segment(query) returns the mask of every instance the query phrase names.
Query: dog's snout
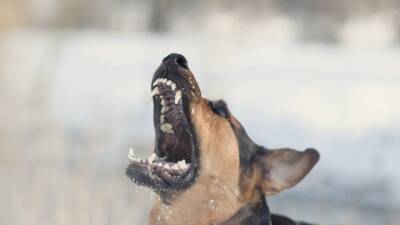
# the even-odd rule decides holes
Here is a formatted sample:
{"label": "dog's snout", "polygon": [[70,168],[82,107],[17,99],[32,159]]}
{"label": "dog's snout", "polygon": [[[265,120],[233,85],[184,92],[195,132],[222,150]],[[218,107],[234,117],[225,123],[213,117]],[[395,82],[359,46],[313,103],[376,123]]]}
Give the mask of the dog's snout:
{"label": "dog's snout", "polygon": [[186,59],[183,55],[174,53],[172,53],[163,59],[163,63],[167,65],[169,67],[173,66],[182,67],[186,69],[188,69],[188,64]]}

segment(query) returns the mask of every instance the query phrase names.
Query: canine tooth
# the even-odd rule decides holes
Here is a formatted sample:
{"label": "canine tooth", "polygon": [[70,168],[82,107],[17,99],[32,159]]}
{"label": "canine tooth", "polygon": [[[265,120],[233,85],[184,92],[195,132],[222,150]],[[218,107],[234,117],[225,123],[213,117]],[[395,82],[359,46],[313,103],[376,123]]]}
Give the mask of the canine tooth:
{"label": "canine tooth", "polygon": [[186,160],[182,160],[180,161],[177,163],[176,163],[179,169],[183,170],[187,169],[188,166],[187,165],[185,161]]}
{"label": "canine tooth", "polygon": [[160,93],[157,87],[156,87],[152,90],[151,95],[153,96],[161,94]]}
{"label": "canine tooth", "polygon": [[154,153],[153,153],[149,156],[148,161],[150,164],[153,163],[154,159],[156,158],[156,154]]}
{"label": "canine tooth", "polygon": [[165,100],[161,99],[161,105],[165,106]]}
{"label": "canine tooth", "polygon": [[173,91],[176,89],[176,84],[174,83],[173,82],[171,86]]}
{"label": "canine tooth", "polygon": [[164,78],[160,80],[162,83],[166,83],[167,79],[165,78]]}
{"label": "canine tooth", "polygon": [[175,104],[177,104],[180,100],[182,96],[182,94],[180,90],[176,92],[175,97]]}
{"label": "canine tooth", "polygon": [[132,161],[137,161],[137,159],[132,148],[130,148],[129,151],[128,155],[128,159]]}
{"label": "canine tooth", "polygon": [[171,85],[172,83],[173,82],[169,80],[165,83],[168,85]]}
{"label": "canine tooth", "polygon": [[132,147],[131,149],[130,147],[129,151],[128,156],[134,156],[135,155]]}
{"label": "canine tooth", "polygon": [[156,86],[159,82],[160,78],[156,79],[153,83],[153,86]]}

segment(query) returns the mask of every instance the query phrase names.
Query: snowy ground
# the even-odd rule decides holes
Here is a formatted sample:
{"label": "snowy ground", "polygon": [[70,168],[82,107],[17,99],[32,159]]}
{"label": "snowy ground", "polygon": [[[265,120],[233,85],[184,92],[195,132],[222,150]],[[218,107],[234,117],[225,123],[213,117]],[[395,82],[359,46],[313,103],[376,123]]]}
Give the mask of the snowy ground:
{"label": "snowy ground", "polygon": [[[245,36],[234,35],[230,30],[221,32],[217,37],[211,28],[208,32],[162,35],[66,31],[62,32],[41,32],[29,30],[15,32],[4,40],[0,81],[0,98],[6,107],[0,108],[3,138],[0,142],[2,159],[1,173],[12,183],[1,188],[9,205],[0,206],[0,217],[5,219],[6,224],[143,224],[147,216],[150,199],[149,191],[136,190],[123,175],[128,147],[132,146],[145,155],[150,151],[153,139],[152,110],[149,85],[152,74],[164,56],[171,52],[179,52],[186,56],[192,70],[196,75],[205,96],[211,99],[224,98],[233,112],[257,142],[268,147],[291,147],[301,149],[313,147],[319,150],[322,157],[320,163],[300,185],[270,200],[271,211],[287,213],[297,218],[329,224],[393,224],[400,219],[400,170],[397,164],[400,158],[400,49],[386,44],[368,46],[345,35],[345,44],[334,46],[311,44],[297,44],[286,31],[255,33]],[[25,219],[17,216],[22,212],[29,214]]]}

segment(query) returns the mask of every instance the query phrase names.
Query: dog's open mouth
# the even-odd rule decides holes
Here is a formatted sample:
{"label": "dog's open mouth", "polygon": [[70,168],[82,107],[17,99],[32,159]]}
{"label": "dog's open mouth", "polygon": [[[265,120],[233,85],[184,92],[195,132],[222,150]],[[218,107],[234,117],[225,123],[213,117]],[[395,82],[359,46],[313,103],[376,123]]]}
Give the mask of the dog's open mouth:
{"label": "dog's open mouth", "polygon": [[156,143],[154,152],[146,159],[138,158],[131,150],[128,156],[130,163],[126,172],[129,177],[135,182],[141,185],[145,185],[150,187],[157,191],[167,191],[173,189],[182,188],[188,186],[194,179],[197,174],[198,165],[196,139],[195,133],[191,121],[191,113],[189,108],[190,98],[187,91],[191,90],[189,82],[181,77],[166,78],[162,73],[156,73],[155,77],[152,84],[152,93],[154,105],[154,123],[156,134]]}

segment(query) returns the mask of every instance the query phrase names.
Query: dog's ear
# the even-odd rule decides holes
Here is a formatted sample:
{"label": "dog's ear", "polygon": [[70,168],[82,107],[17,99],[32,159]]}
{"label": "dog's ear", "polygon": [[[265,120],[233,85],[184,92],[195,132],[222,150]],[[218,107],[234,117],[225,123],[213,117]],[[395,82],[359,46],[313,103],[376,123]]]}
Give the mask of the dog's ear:
{"label": "dog's ear", "polygon": [[254,195],[260,192],[262,192],[257,194],[263,194],[269,196],[276,194],[295,185],[301,181],[309,172],[318,161],[319,159],[319,153],[313,149],[308,149],[303,152],[287,148],[279,149],[269,150],[263,149],[254,154],[251,164],[248,169],[242,172],[240,185],[243,197],[249,200],[255,197]]}

